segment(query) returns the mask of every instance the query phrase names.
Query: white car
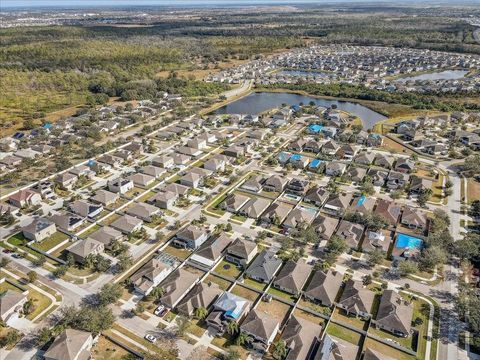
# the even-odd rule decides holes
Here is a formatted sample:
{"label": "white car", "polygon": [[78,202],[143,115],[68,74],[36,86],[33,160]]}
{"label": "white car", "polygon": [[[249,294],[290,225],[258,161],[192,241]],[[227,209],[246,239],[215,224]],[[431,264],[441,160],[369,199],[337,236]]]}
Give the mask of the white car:
{"label": "white car", "polygon": [[158,316],[165,310],[165,306],[161,305],[160,305],[155,309],[154,314],[154,315]]}
{"label": "white car", "polygon": [[157,340],[157,338],[150,334],[146,334],[145,337],[146,340],[152,343],[155,343]]}

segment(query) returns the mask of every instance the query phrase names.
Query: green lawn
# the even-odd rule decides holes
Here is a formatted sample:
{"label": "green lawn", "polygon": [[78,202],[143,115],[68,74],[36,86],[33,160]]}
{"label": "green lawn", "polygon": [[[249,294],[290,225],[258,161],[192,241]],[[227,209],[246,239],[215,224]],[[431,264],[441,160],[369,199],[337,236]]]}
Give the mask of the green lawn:
{"label": "green lawn", "polygon": [[342,326],[336,324],[330,323],[327,328],[327,333],[331,335],[346,341],[353,344],[357,345],[359,344],[361,339],[361,335],[360,334],[346,328]]}
{"label": "green lawn", "polygon": [[252,279],[248,278],[247,277],[244,281],[245,284],[255,288],[261,291],[262,291],[266,288],[266,284],[262,283]]}
{"label": "green lawn", "polygon": [[59,231],[58,231],[48,238],[44,240],[39,243],[36,243],[32,246],[40,250],[47,252],[51,249],[64,241],[68,239],[68,235],[65,234]]}
{"label": "green lawn", "polygon": [[180,248],[178,248],[172,245],[168,245],[163,251],[178,258],[182,260],[185,260],[191,253],[191,251],[186,249]]}
{"label": "green lawn", "polygon": [[240,274],[241,272],[237,266],[224,260],[222,260],[217,266],[214,270],[214,272],[218,273],[218,274],[234,278],[237,278]]}
{"label": "green lawn", "polygon": [[356,317],[346,315],[344,311],[341,309],[336,308],[333,314],[332,318],[338,321],[354,327],[359,329],[360,330],[366,330],[368,326],[368,322]]}
{"label": "green lawn", "polygon": [[97,224],[96,224],[89,229],[83,232],[83,233],[79,236],[84,239],[86,238],[93,233],[97,231],[101,228],[101,226]]}
{"label": "green lawn", "polygon": [[394,359],[399,360],[414,360],[417,358],[387,345],[374,340],[370,338],[366,338],[364,349],[370,348],[384,355],[389,356]]}
{"label": "green lawn", "polygon": [[230,287],[232,283],[219,277],[210,274],[205,278],[204,282],[208,284],[208,282],[216,283],[222,290],[226,290]]}
{"label": "green lawn", "polygon": [[273,287],[270,287],[267,292],[273,295],[284,299],[291,302],[295,302],[296,298],[296,297],[292,295],[277,289]]}

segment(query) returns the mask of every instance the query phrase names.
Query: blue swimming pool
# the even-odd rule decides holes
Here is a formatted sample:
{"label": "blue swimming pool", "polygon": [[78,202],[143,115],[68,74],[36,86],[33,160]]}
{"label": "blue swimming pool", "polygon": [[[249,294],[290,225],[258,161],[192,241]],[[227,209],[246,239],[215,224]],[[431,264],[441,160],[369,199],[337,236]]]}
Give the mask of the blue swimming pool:
{"label": "blue swimming pool", "polygon": [[291,156],[290,160],[293,161],[299,161],[302,157],[302,156],[298,154],[295,154]]}
{"label": "blue swimming pool", "polygon": [[322,161],[318,159],[315,159],[311,161],[309,166],[312,168],[314,168],[319,167],[322,162]]}
{"label": "blue swimming pool", "polygon": [[358,200],[357,202],[357,206],[362,206],[364,203],[366,199],[366,196],[362,195]]}
{"label": "blue swimming pool", "polygon": [[319,133],[323,127],[322,125],[316,124],[312,124],[308,127],[310,131],[310,132],[315,133]]}
{"label": "blue swimming pool", "polygon": [[423,243],[423,240],[409,235],[403,234],[399,234],[397,238],[396,247],[399,248],[406,248],[410,249],[421,248]]}

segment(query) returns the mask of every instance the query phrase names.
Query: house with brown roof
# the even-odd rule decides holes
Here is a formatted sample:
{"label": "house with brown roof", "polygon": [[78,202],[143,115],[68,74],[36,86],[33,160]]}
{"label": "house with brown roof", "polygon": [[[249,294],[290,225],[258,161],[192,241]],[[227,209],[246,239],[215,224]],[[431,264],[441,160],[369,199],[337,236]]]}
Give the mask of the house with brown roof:
{"label": "house with brown roof", "polygon": [[125,214],[111,223],[110,226],[118,230],[127,235],[131,234],[133,232],[140,230],[142,226],[143,222],[141,219]]}
{"label": "house with brown roof", "polygon": [[362,282],[349,279],[346,283],[342,294],[340,299],[336,305],[340,308],[344,310],[348,315],[360,316],[360,317],[368,319],[371,311],[375,296],[375,293],[370,290],[364,286]]}
{"label": "house with brown roof", "polygon": [[197,173],[191,171],[181,177],[180,180],[180,184],[196,189],[197,188],[202,184],[203,176]]}
{"label": "house with brown roof", "polygon": [[208,268],[212,268],[221,258],[226,248],[232,243],[232,239],[224,233],[221,233],[218,237],[212,238],[203,243],[199,248],[188,260],[200,264]]}
{"label": "house with brown roof", "polygon": [[148,175],[144,173],[135,173],[131,175],[126,179],[133,181],[134,186],[137,186],[145,188],[155,183],[155,177],[153,176]]}
{"label": "house with brown roof", "polygon": [[98,230],[89,235],[88,234],[88,238],[95,240],[102,243],[106,249],[111,249],[111,246],[114,241],[120,241],[122,240],[124,235],[120,232],[109,226],[103,226]]}
{"label": "house with brown roof", "polygon": [[170,156],[165,155],[161,155],[153,158],[152,161],[151,160],[153,166],[156,166],[167,169],[173,167],[174,165],[174,159]]}
{"label": "house with brown roof", "polygon": [[348,208],[348,212],[354,213],[358,213],[365,216],[366,215],[370,214],[373,210],[375,206],[376,202],[376,198],[370,197],[362,196],[355,197],[352,203]]}
{"label": "house with brown roof", "polygon": [[108,154],[104,154],[97,159],[98,162],[105,164],[113,168],[119,168],[123,161],[122,158]]}
{"label": "house with brown roof", "polygon": [[255,219],[258,219],[263,212],[267,209],[271,202],[272,201],[264,198],[256,197],[258,198],[253,198],[249,199],[245,205],[239,210],[239,214],[240,214],[247,217]]}
{"label": "house with brown roof", "polygon": [[393,157],[386,155],[378,153],[375,155],[374,164],[376,165],[383,168],[387,169],[391,169],[395,161],[395,160]]}
{"label": "house with brown roof", "polygon": [[325,187],[321,187],[317,186],[316,187],[310,188],[306,193],[304,197],[304,201],[307,202],[314,204],[320,207],[325,203],[328,198],[330,194],[330,193]]}
{"label": "house with brown roof", "polygon": [[244,267],[251,262],[258,252],[258,247],[256,243],[252,241],[241,238],[237,238],[227,249],[225,259],[230,262]]}
{"label": "house with brown roof", "polygon": [[373,162],[375,158],[375,154],[371,153],[363,153],[356,155],[353,161],[355,163],[365,165],[371,165]]}
{"label": "house with brown roof", "polygon": [[194,225],[190,224],[179,231],[176,235],[174,240],[174,244],[178,246],[193,249],[197,249],[208,239],[209,233],[204,229]]}
{"label": "house with brown roof", "polygon": [[200,308],[208,309],[211,305],[223,292],[223,291],[218,284],[212,282],[206,283],[202,282],[196,284],[181,301],[177,304],[176,309],[178,313],[188,317],[194,315],[195,311]]}
{"label": "house with brown roof", "polygon": [[171,309],[175,307],[187,292],[191,290],[197,283],[199,279],[199,275],[188,271],[183,268],[178,268],[170,274],[159,286],[164,290],[164,295],[160,299],[161,304]]}
{"label": "house with brown roof", "polygon": [[330,307],[333,306],[340,288],[342,284],[343,279],[343,275],[340,273],[329,269],[325,272],[319,270],[315,272],[304,293],[305,298],[315,303]]}
{"label": "house with brown roof", "polygon": [[163,191],[167,191],[172,192],[180,196],[188,196],[189,193],[191,189],[187,186],[175,183],[171,183],[164,188]]}
{"label": "house with brown roof", "polygon": [[221,203],[220,207],[225,210],[229,212],[235,213],[239,211],[251,198],[247,196],[240,193],[235,193],[235,192],[228,195],[225,200]]}
{"label": "house with brown roof", "polygon": [[319,346],[315,359],[324,360],[324,359],[333,360],[349,360],[356,359],[358,354],[359,346],[353,344],[349,342],[326,333]]}
{"label": "house with brown roof", "polygon": [[91,238],[82,239],[69,246],[66,250],[68,253],[72,255],[75,261],[81,264],[84,264],[86,259],[89,255],[100,255],[104,253],[105,247],[103,243],[98,241]]}
{"label": "house with brown roof", "polygon": [[22,230],[23,236],[28,239],[34,241],[39,242],[55,234],[57,230],[54,222],[48,219],[44,218],[36,218],[28,225],[23,227]]}
{"label": "house with brown roof", "polygon": [[135,204],[127,209],[126,212],[129,215],[134,216],[143,220],[147,222],[152,222],[156,216],[160,216],[162,213],[159,208],[153,205],[148,204],[144,203],[135,203]]}
{"label": "house with brown roof", "polygon": [[395,163],[394,170],[404,173],[411,173],[415,168],[415,161],[408,158],[399,158]]}
{"label": "house with brown roof", "polygon": [[335,234],[344,240],[351,249],[357,249],[359,245],[364,231],[364,225],[354,223],[343,219],[340,223],[338,228]]}
{"label": "house with brown roof", "polygon": [[78,176],[69,172],[65,172],[60,174],[59,174],[53,179],[54,183],[60,186],[65,189],[71,190],[75,184],[78,179]]}
{"label": "house with brown roof", "polygon": [[146,263],[137,271],[130,278],[136,292],[143,295],[147,295],[152,291],[154,287],[158,286],[167,276],[173,272],[178,263],[176,259],[168,254],[164,253],[160,253],[159,255],[153,258]]}
{"label": "house with brown roof", "polygon": [[10,196],[8,200],[10,204],[19,208],[37,205],[41,203],[42,199],[41,195],[34,191],[30,189],[24,189],[17,192]]}
{"label": "house with brown roof", "polygon": [[327,241],[332,236],[336,229],[339,223],[339,219],[328,216],[326,215],[320,214],[313,220],[312,225],[319,237]]}
{"label": "house with brown roof", "polygon": [[376,206],[374,210],[374,213],[382,217],[392,226],[396,225],[400,216],[402,210],[402,206],[392,201],[387,200],[383,199],[378,199]]}
{"label": "house with brown roof", "polygon": [[70,213],[59,213],[51,216],[50,220],[54,222],[57,227],[65,231],[72,232],[84,223],[85,219],[84,217],[80,216]]}
{"label": "house with brown roof", "polygon": [[367,348],[364,354],[363,359],[364,360],[395,360],[395,359],[391,357],[377,351],[370,348]]}
{"label": "house with brown roof", "polygon": [[299,295],[305,284],[312,270],[312,266],[307,264],[304,259],[300,259],[296,262],[291,260],[287,261],[278,274],[275,279],[273,283],[273,287],[290,294],[295,295]]}
{"label": "house with brown roof", "polygon": [[382,294],[376,318],[374,322],[376,327],[398,336],[407,337],[410,335],[413,315],[413,308],[412,304],[403,299],[400,294],[399,294],[393,290],[384,290],[383,294]]}
{"label": "house with brown roof", "polygon": [[335,156],[338,150],[339,151],[340,149],[340,145],[337,144],[334,140],[330,140],[322,146],[321,151],[322,153],[326,155]]}
{"label": "house with brown roof", "polygon": [[[296,228],[304,228],[308,226],[314,220],[316,213],[315,211],[311,211],[308,209],[301,207],[296,207],[288,214],[285,220],[282,224],[283,227],[291,229]],[[314,208],[310,210],[315,210]]]}
{"label": "house with brown roof", "polygon": [[115,193],[105,190],[98,190],[93,197],[90,198],[91,201],[101,204],[104,206],[107,206],[115,204],[120,198],[119,194]]}
{"label": "house with brown roof", "polygon": [[285,188],[287,184],[289,181],[289,179],[282,176],[276,175],[272,175],[272,176],[268,178],[265,182],[262,188],[266,191],[273,192],[277,192],[282,193]]}
{"label": "house with brown roof", "polygon": [[407,206],[404,210],[401,219],[401,224],[406,226],[411,229],[415,229],[423,231],[427,229],[427,225],[428,221],[425,212],[418,209]]}
{"label": "house with brown roof", "polygon": [[282,333],[281,340],[284,341],[287,348],[287,354],[284,360],[302,360],[309,359],[312,357],[315,346],[319,340],[320,335],[322,331],[322,327],[319,325],[298,316],[292,315],[288,321]]}
{"label": "house with brown roof", "polygon": [[148,175],[157,179],[161,178],[162,175],[166,173],[166,171],[164,168],[151,165],[147,165],[149,166],[144,166],[139,168],[139,171],[143,174]]}
{"label": "house with brown roof", "polygon": [[424,178],[417,176],[411,176],[410,181],[410,194],[419,194],[426,191],[434,189],[433,188],[433,181],[429,179]]}
{"label": "house with brown roof", "polygon": [[246,180],[240,187],[245,190],[255,192],[259,192],[262,190],[263,184],[265,180],[263,176],[257,175],[258,176],[253,176]]}
{"label": "house with brown roof", "polygon": [[86,360],[91,358],[91,349],[94,343],[94,339],[91,333],[79,330],[71,329],[66,329],[58,335],[43,356],[45,360]]}
{"label": "house with brown roof", "polygon": [[115,193],[124,194],[133,189],[134,188],[134,184],[132,180],[120,177],[119,178],[112,180],[108,182],[108,190]]}
{"label": "house with brown roof", "polygon": [[323,207],[323,211],[336,215],[340,215],[344,213],[352,201],[353,195],[352,193],[342,193],[338,194],[331,194]]}
{"label": "house with brown roof", "polygon": [[271,204],[261,216],[260,220],[265,223],[270,224],[280,225],[285,219],[290,211],[294,208],[293,205],[280,201],[276,201]]}
{"label": "house with brown roof", "polygon": [[266,352],[273,341],[279,329],[279,323],[275,318],[268,314],[255,309],[251,310],[240,326],[240,331],[248,334],[251,338],[250,342],[246,345],[258,351]]}
{"label": "house with brown roof", "polygon": [[69,204],[69,210],[76,214],[83,217],[94,218],[100,214],[103,210],[103,206],[99,204],[94,204],[84,200],[77,200]]}
{"label": "house with brown roof", "polygon": [[178,194],[170,191],[160,191],[146,201],[150,204],[163,209],[168,209],[175,205],[175,201],[179,198]]}

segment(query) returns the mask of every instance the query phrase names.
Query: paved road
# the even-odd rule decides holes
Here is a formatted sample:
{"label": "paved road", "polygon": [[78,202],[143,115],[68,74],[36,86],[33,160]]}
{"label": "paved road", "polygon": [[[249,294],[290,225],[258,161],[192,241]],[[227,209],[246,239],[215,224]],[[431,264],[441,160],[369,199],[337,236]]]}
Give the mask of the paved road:
{"label": "paved road", "polygon": [[243,83],[240,87],[224,92],[223,95],[228,99],[241,95],[246,92],[251,88],[253,81],[251,80],[247,80],[243,82]]}

